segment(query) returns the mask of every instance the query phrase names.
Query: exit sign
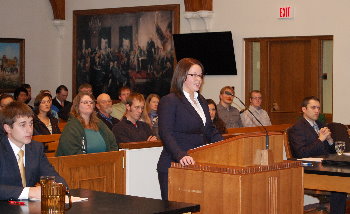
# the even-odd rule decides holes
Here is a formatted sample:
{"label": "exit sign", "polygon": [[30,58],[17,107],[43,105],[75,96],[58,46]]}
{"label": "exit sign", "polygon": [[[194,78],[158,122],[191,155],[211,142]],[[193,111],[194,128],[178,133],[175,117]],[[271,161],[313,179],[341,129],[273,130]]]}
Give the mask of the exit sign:
{"label": "exit sign", "polygon": [[279,10],[279,19],[290,19],[294,18],[294,11],[292,7],[291,6],[287,6],[285,7],[280,7]]}

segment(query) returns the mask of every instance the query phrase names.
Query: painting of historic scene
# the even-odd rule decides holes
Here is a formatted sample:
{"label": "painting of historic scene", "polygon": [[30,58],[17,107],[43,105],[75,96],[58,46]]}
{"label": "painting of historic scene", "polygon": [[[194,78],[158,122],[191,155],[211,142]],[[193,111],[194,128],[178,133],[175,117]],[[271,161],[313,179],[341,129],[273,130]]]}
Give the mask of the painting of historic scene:
{"label": "painting of historic scene", "polygon": [[153,11],[146,7],[141,7],[148,10],[127,11],[131,8],[123,10],[114,10],[103,9],[101,13],[97,10],[93,10],[90,15],[80,11],[75,11],[75,56],[75,67],[73,71],[73,78],[75,75],[75,92],[82,83],[90,83],[93,87],[95,97],[101,93],[108,93],[114,99],[118,99],[118,88],[125,86],[129,86],[133,90],[142,93],[146,96],[151,93],[156,93],[162,96],[169,93],[170,83],[172,77],[174,65],[174,50],[172,34],[178,32],[178,23],[176,28],[174,22],[178,22],[178,16],[173,15],[178,12],[173,9],[166,9],[166,5],[159,8],[155,7]]}
{"label": "painting of historic scene", "polygon": [[22,84],[24,79],[23,56],[23,46],[24,40],[20,39],[0,39],[0,92],[13,92],[15,88],[16,88]]}

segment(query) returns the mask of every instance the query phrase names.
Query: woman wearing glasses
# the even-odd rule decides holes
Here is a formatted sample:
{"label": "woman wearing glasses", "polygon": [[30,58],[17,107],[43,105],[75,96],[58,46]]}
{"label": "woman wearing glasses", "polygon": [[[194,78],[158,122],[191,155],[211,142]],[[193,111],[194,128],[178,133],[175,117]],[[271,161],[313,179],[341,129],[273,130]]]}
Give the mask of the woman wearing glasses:
{"label": "woman wearing glasses", "polygon": [[39,93],[36,97],[34,103],[34,108],[33,110],[35,114],[33,118],[33,135],[45,135],[56,134],[60,134],[61,132],[58,126],[58,120],[53,116],[51,111],[52,99],[51,95],[47,93]]}
{"label": "woman wearing glasses", "polygon": [[160,102],[158,110],[159,120],[158,118],[159,134],[164,146],[157,165],[158,177],[161,189],[162,199],[167,201],[168,197],[168,172],[171,162],[178,162],[183,165],[188,165],[196,163],[192,157],[187,154],[187,151],[196,147],[222,140],[223,138],[214,127],[210,118],[208,105],[204,97],[198,93],[203,80],[203,66],[198,60],[190,58],[184,58],[178,62],[174,72],[171,84],[171,93],[163,97]]}
{"label": "woman wearing glasses", "polygon": [[88,94],[84,93],[79,93],[74,99],[72,105],[70,114],[72,114],[68,121],[62,133],[57,151],[56,156],[62,156],[80,154],[101,152],[114,151],[118,150],[114,135],[110,130],[101,120],[97,118],[96,113],[94,110],[95,104],[93,95]]}

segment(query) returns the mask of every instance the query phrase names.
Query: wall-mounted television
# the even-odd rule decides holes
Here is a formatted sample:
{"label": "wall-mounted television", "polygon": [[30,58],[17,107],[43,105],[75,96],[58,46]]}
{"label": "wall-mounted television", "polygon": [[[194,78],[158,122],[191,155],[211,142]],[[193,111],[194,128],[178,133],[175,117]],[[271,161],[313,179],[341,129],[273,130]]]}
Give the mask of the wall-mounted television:
{"label": "wall-mounted television", "polygon": [[175,50],[176,58],[177,62],[183,58],[194,58],[198,60],[203,64],[206,75],[237,75],[236,63],[235,58],[232,36],[232,33],[228,31],[229,32],[214,32],[200,33],[178,34],[173,35]]}

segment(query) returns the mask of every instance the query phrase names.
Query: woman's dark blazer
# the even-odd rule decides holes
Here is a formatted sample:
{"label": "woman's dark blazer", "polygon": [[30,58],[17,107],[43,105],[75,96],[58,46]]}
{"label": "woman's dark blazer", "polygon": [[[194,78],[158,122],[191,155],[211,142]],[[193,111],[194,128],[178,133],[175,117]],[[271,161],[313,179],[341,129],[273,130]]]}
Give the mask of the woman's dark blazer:
{"label": "woman's dark blazer", "polygon": [[161,98],[161,100],[158,109],[159,120],[158,118],[159,134],[164,146],[158,162],[157,168],[158,172],[167,172],[172,162],[179,162],[181,158],[187,155],[187,151],[199,146],[218,141],[223,140],[223,138],[214,127],[210,118],[208,106],[203,96],[199,94],[198,98],[199,102],[202,107],[206,117],[205,127],[201,118],[191,104],[184,96],[179,97],[172,93]]}
{"label": "woman's dark blazer", "polygon": [[[50,132],[46,126],[37,116],[38,115],[34,115],[33,120],[33,135],[49,135],[51,134]],[[61,132],[58,126],[58,120],[50,115],[49,117],[52,127],[52,134],[57,134],[61,134]]]}

